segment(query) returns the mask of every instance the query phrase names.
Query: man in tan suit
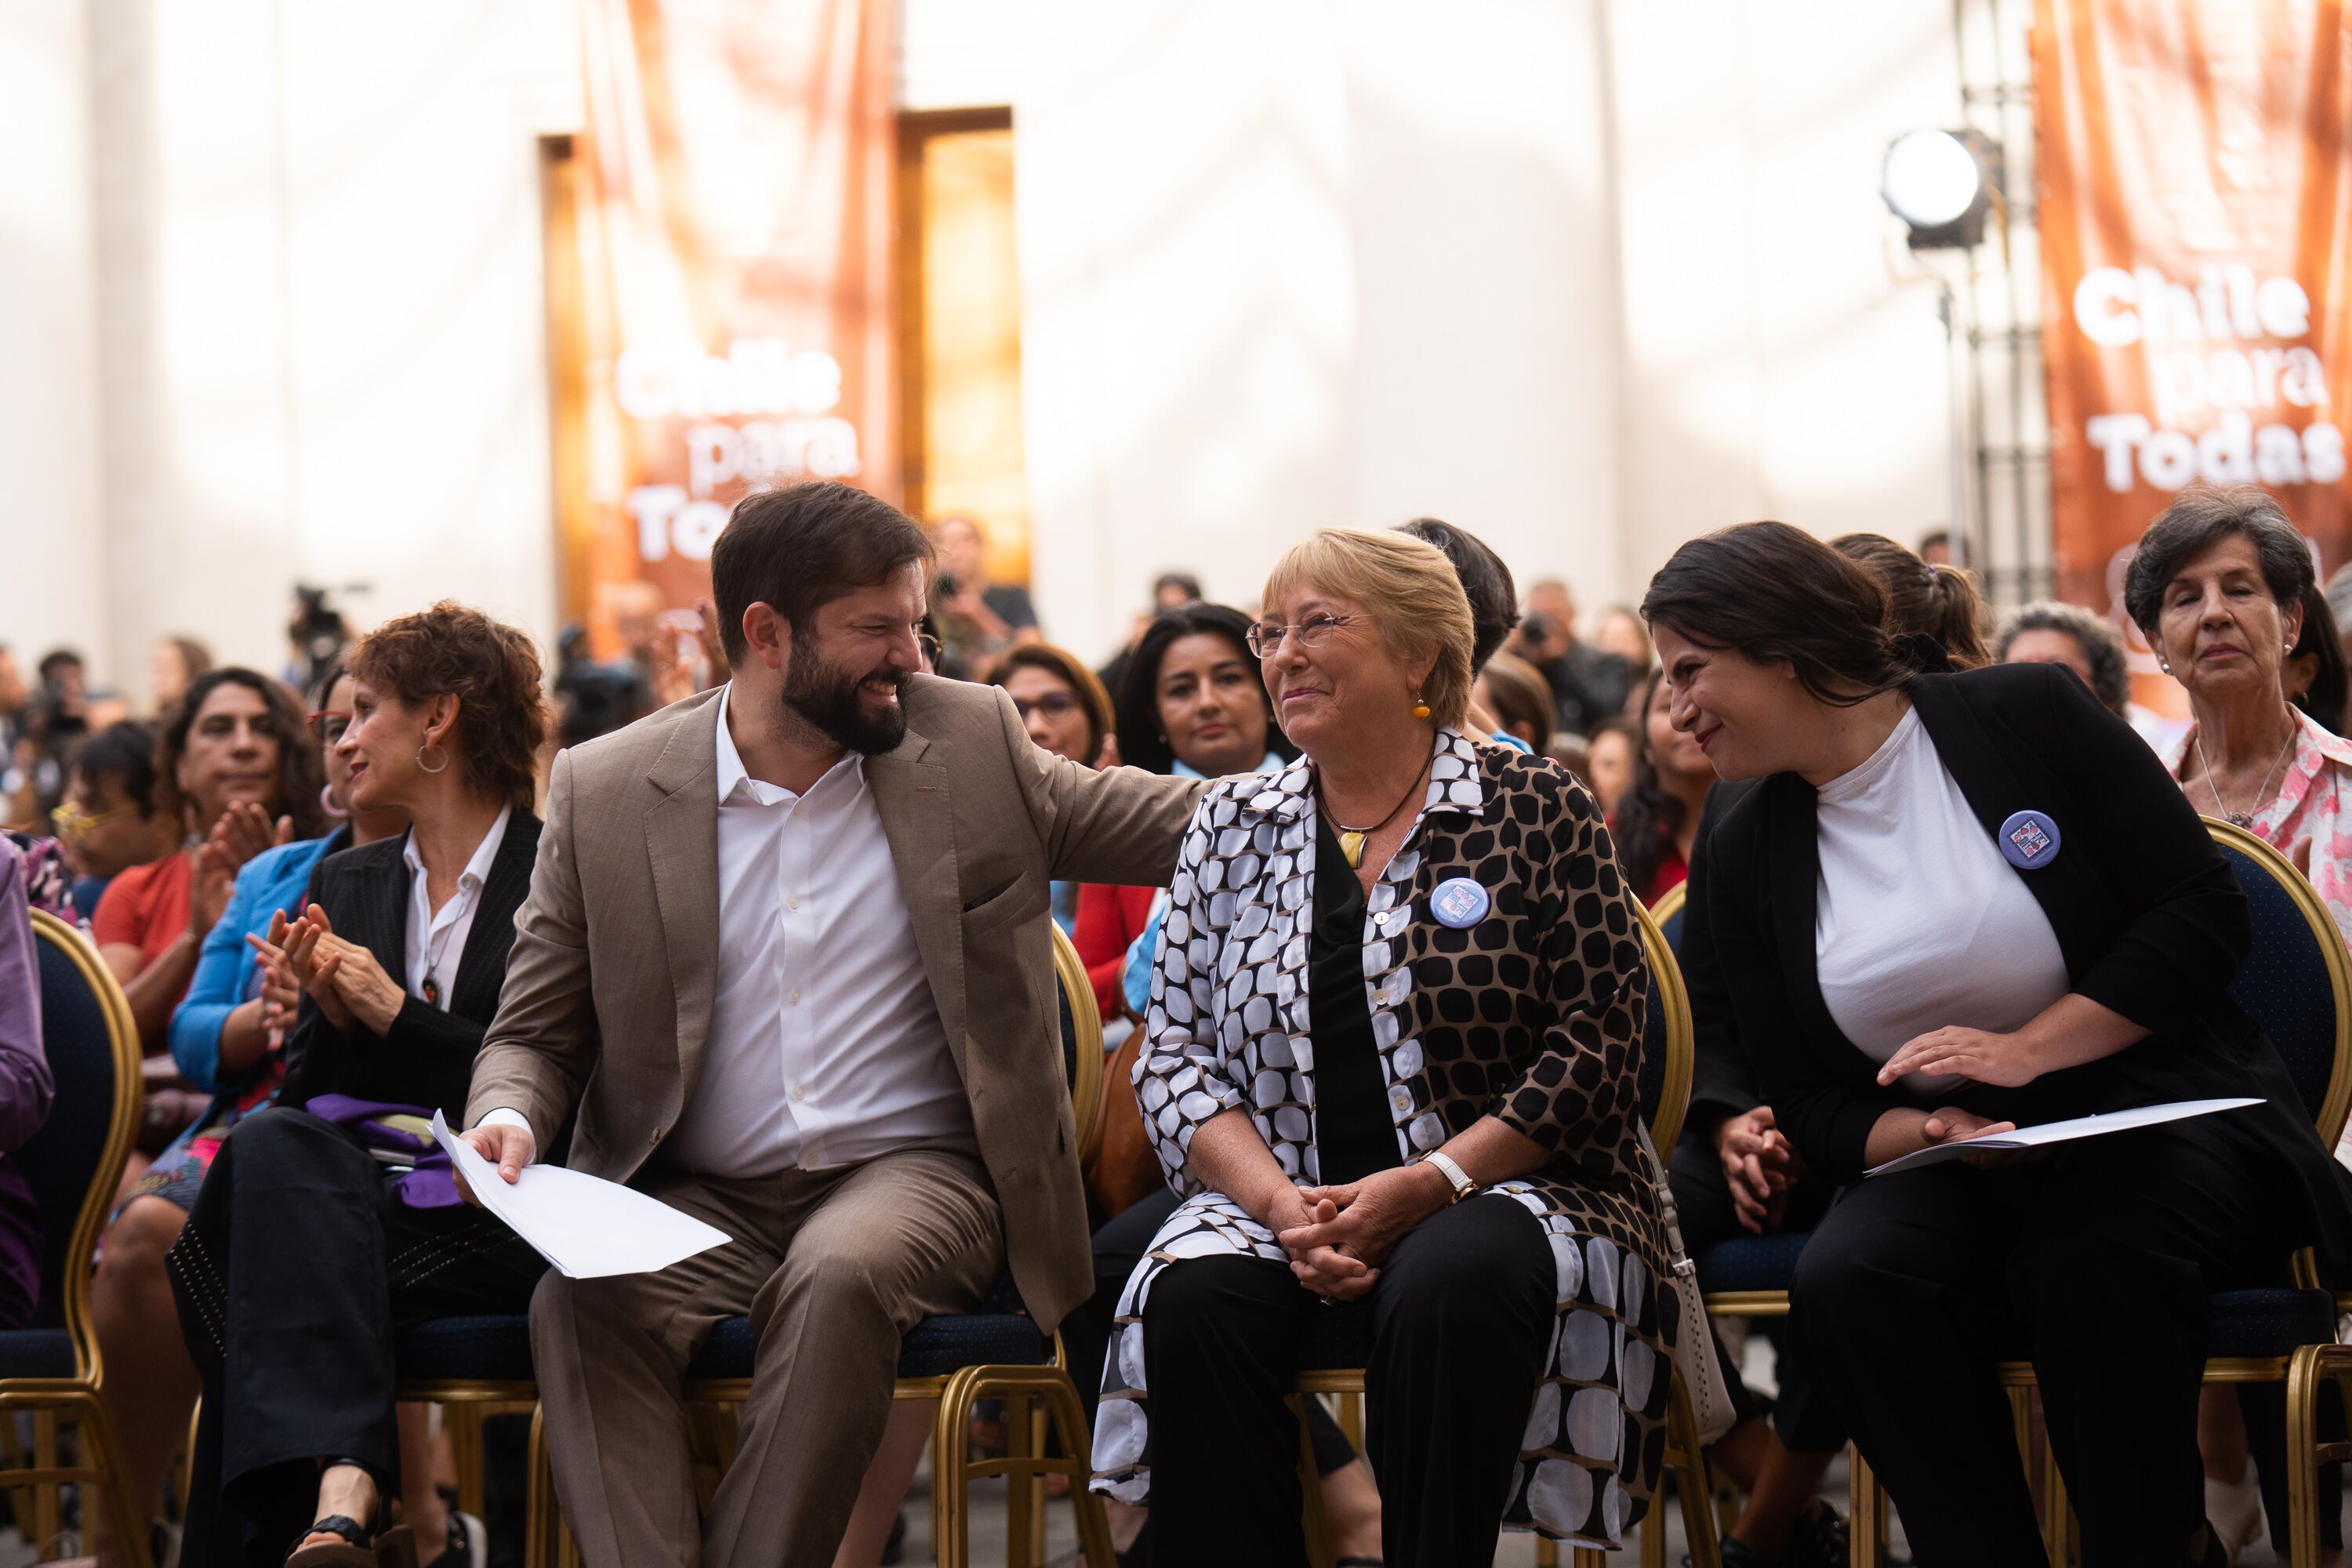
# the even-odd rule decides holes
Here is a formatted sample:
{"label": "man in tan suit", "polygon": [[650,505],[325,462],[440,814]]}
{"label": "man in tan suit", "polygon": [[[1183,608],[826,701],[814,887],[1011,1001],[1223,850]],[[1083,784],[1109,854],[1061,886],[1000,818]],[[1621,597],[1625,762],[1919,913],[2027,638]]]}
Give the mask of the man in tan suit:
{"label": "man in tan suit", "polygon": [[[571,1166],[638,1187],[727,1231],[732,1241],[656,1273],[579,1281],[548,1275],[532,1305],[534,1351],[559,1499],[593,1568],[693,1563],[829,1564],[885,1427],[900,1335],[924,1316],[970,1310],[1006,1268],[1033,1317],[1048,1331],[1092,1289],[1087,1228],[1059,1042],[1048,889],[1056,879],[1150,885],[1168,879],[1197,784],[1123,768],[1094,773],[1035,749],[1002,690],[916,674],[929,542],[899,511],[855,489],[818,483],[744,500],[717,542],[710,565],[733,680],[556,759],[530,895],[520,914],[500,1006],[475,1068],[466,1136],[510,1179],[574,1116]],[[748,1312],[760,1344],[738,1452],[701,1536],[679,1396],[683,1370],[716,1321]]]}

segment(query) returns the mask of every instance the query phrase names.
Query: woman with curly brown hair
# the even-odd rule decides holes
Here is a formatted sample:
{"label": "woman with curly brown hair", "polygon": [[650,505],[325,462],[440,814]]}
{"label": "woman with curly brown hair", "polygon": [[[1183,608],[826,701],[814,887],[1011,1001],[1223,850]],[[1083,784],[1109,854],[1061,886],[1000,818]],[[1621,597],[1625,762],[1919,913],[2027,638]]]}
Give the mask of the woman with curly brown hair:
{"label": "woman with curly brown hair", "polygon": [[[183,1328],[205,1383],[184,1562],[210,1564],[290,1562],[310,1568],[376,1563],[385,1498],[400,1495],[392,1348],[402,1332],[431,1316],[522,1312],[543,1266],[534,1252],[483,1210],[459,1205],[448,1172],[418,1125],[437,1109],[460,1118],[473,1062],[495,1008],[537,848],[534,756],[548,730],[539,658],[526,636],[475,611],[446,603],[383,626],[350,652],[351,721],[338,741],[353,812],[404,811],[409,832],[325,858],[314,868],[299,918],[278,917],[256,949],[302,990],[278,1105],[242,1121],[221,1148],[171,1261]],[[444,1556],[427,1524],[429,1562]],[[388,1542],[389,1561],[414,1561]]]}

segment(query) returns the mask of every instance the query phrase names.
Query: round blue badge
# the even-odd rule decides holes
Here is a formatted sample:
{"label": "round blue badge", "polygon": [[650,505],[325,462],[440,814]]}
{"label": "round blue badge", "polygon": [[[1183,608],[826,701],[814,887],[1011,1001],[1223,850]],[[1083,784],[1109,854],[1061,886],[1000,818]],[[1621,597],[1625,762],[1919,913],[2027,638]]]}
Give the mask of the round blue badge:
{"label": "round blue badge", "polygon": [[1490,907],[1489,896],[1484,888],[1468,877],[1455,877],[1438,884],[1430,896],[1431,912],[1441,924],[1454,929],[1467,928],[1484,917]]}
{"label": "round blue badge", "polygon": [[2014,867],[2021,870],[2036,870],[2053,862],[2062,847],[2063,836],[2057,824],[2044,812],[2030,809],[2011,815],[2000,826],[1998,841],[2001,855]]}

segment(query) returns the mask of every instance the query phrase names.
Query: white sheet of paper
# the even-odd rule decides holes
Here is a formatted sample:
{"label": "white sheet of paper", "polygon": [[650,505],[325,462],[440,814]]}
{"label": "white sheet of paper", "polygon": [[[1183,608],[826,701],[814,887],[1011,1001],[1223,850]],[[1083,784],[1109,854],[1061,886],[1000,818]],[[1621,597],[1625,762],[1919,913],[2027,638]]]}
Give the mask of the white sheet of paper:
{"label": "white sheet of paper", "polygon": [[2259,1099],[2234,1098],[2173,1102],[2021,1128],[2010,1132],[1931,1146],[1868,1170],[1869,1177],[1938,1163],[1976,1152],[2026,1150],[2263,1103]]}
{"label": "white sheet of paper", "polygon": [[433,1135],[485,1206],[568,1278],[585,1279],[657,1270],[732,1238],[715,1227],[626,1186],[559,1166],[537,1163],[525,1168],[515,1185],[503,1182],[496,1167],[453,1134],[437,1110],[432,1122]]}

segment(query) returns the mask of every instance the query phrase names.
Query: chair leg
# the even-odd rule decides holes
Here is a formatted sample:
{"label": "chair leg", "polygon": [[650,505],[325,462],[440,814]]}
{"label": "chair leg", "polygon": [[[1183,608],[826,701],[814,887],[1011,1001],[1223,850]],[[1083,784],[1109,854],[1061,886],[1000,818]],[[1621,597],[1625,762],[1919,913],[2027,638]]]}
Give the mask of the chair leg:
{"label": "chair leg", "polygon": [[1309,1568],[1333,1568],[1337,1555],[1322,1500],[1319,1473],[1306,1417],[1306,1406],[1318,1395],[1301,1393],[1292,1400],[1297,1415],[1299,1450],[1298,1474],[1302,1491],[1302,1522]]}
{"label": "chair leg", "polygon": [[977,1369],[965,1369],[950,1379],[940,1400],[933,1437],[933,1545],[938,1568],[969,1568],[969,1438],[971,1410],[975,1398],[971,1387]]}
{"label": "chair leg", "polygon": [[[89,1396],[79,1417],[80,1441],[86,1451],[85,1462],[93,1469],[110,1479],[102,1484],[105,1503],[111,1516],[118,1555],[127,1568],[146,1568],[150,1561],[148,1509],[121,1483],[122,1473],[121,1447],[109,1411],[101,1397]],[[89,1501],[84,1497],[85,1529],[89,1529]]]}
{"label": "chair leg", "polygon": [[1721,1548],[1717,1528],[1709,1471],[1686,1387],[1677,1376],[1673,1380],[1668,1417],[1668,1456],[1675,1468],[1678,1493],[1693,1568],[1721,1568]]}
{"label": "chair leg", "polygon": [[[1035,1568],[1040,1555],[1036,1551],[1035,1533],[1041,1523],[1038,1506],[1041,1479],[1016,1470],[1007,1474],[1006,1568]],[[1008,1458],[1015,1460],[1040,1458],[1032,1401],[1026,1397],[1003,1396]]]}
{"label": "chair leg", "polygon": [[1850,1443],[1848,1449],[1850,1473],[1849,1500],[1852,1568],[1881,1568],[1885,1535],[1885,1498],[1870,1466],[1857,1447]]}
{"label": "chair leg", "polygon": [[2286,1424],[2289,1523],[2288,1561],[2292,1568],[2316,1568],[2320,1551],[2317,1471],[2321,1458],[2317,1431],[2318,1397],[2323,1377],[2352,1378],[2352,1348],[2331,1344],[2304,1346],[2295,1351],[2288,1364]]}
{"label": "chair leg", "polygon": [[1065,1454],[1078,1457],[1070,1491],[1083,1560],[1092,1568],[1117,1568],[1103,1500],[1091,1491],[1087,1457],[1091,1447],[1083,1409],[1066,1374],[1045,1384],[1041,1397]]}
{"label": "chair leg", "polygon": [[[54,1481],[38,1484],[36,1489],[34,1516],[37,1548],[43,1550],[59,1532],[62,1524],[59,1485]],[[34,1463],[37,1469],[54,1469],[58,1464],[58,1416],[53,1407],[37,1411],[33,1417]]]}
{"label": "chair leg", "polygon": [[1557,1568],[1559,1557],[1558,1544],[1549,1539],[1538,1536],[1535,1543],[1535,1562],[1538,1568]]}
{"label": "chair leg", "polygon": [[484,1515],[486,1491],[483,1447],[483,1406],[470,1400],[442,1405],[442,1428],[448,1437],[457,1485],[458,1510],[479,1519]]}

